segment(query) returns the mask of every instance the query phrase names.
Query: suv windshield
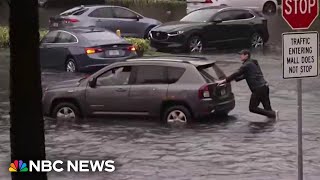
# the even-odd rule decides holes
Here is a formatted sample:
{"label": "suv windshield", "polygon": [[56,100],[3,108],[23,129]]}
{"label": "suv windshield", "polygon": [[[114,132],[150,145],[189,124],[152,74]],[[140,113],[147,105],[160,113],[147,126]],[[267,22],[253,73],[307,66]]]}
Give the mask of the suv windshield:
{"label": "suv windshield", "polygon": [[210,67],[199,68],[198,67],[199,71],[206,81],[208,83],[212,83],[216,81],[217,80],[225,78],[225,74],[222,71],[218,66],[214,64]]}
{"label": "suv windshield", "polygon": [[196,22],[208,22],[217,11],[217,9],[201,9],[203,10],[198,10],[194,11],[187,15],[179,21]]}

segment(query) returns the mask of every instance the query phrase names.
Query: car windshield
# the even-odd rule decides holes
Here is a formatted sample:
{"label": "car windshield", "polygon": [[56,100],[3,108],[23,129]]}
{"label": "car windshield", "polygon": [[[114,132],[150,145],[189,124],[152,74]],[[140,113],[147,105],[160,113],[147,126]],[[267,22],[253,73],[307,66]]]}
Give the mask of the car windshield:
{"label": "car windshield", "polygon": [[99,41],[104,41],[104,42],[112,40],[121,40],[121,38],[114,33],[105,31],[95,31],[97,32],[92,32],[82,33],[81,35],[85,37],[87,40],[96,42]]}
{"label": "car windshield", "polygon": [[204,9],[202,10],[197,10],[187,15],[179,21],[196,22],[208,22],[217,11],[217,9]]}

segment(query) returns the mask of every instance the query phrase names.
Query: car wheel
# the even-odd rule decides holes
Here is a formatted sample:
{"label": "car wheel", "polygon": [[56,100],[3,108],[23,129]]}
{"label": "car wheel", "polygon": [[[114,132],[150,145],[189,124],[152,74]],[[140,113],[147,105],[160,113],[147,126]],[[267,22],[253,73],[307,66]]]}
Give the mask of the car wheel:
{"label": "car wheel", "polygon": [[191,36],[188,41],[187,46],[187,48],[188,52],[193,53],[201,53],[203,49],[203,43],[202,39],[198,36]]}
{"label": "car wheel", "polygon": [[273,15],[275,14],[277,10],[276,8],[276,4],[272,2],[266,2],[263,7],[263,13],[266,15]]}
{"label": "car wheel", "polygon": [[64,102],[66,103],[60,103],[56,106],[55,107],[53,111],[52,116],[58,120],[62,119],[67,120],[76,120],[80,119],[80,111],[78,107],[71,103]]}
{"label": "car wheel", "polygon": [[171,106],[173,107],[169,107],[165,112],[163,118],[163,122],[170,124],[173,123],[188,123],[192,121],[192,117],[190,112],[186,107],[182,106]]}
{"label": "car wheel", "polygon": [[264,41],[262,37],[259,33],[255,33],[251,36],[250,40],[250,44],[251,48],[256,48],[263,47],[264,45]]}
{"label": "car wheel", "polygon": [[65,70],[67,72],[77,72],[78,70],[77,66],[75,62],[72,58],[70,58],[66,61]]}

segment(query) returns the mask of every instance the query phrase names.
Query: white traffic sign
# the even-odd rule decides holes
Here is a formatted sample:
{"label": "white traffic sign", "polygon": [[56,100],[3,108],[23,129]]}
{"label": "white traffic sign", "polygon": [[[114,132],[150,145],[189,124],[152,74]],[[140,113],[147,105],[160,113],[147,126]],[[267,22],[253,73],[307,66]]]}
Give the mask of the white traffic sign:
{"label": "white traffic sign", "polygon": [[300,78],[313,77],[317,77],[319,73],[318,68],[319,70],[318,51],[319,47],[318,44],[319,40],[318,39],[318,32],[291,32],[287,33],[282,33],[282,42],[283,48],[282,46],[283,64],[283,79]]}

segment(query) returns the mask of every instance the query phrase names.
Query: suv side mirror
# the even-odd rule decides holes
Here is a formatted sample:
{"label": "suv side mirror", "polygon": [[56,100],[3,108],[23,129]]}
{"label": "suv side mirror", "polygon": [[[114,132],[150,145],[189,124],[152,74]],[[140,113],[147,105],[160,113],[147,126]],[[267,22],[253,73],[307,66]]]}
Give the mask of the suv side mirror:
{"label": "suv side mirror", "polygon": [[92,78],[94,79],[89,80],[89,85],[91,88],[95,88],[96,86],[97,79],[96,78]]}
{"label": "suv side mirror", "polygon": [[223,21],[223,20],[219,18],[216,18],[212,21],[217,24],[219,23],[222,23]]}

